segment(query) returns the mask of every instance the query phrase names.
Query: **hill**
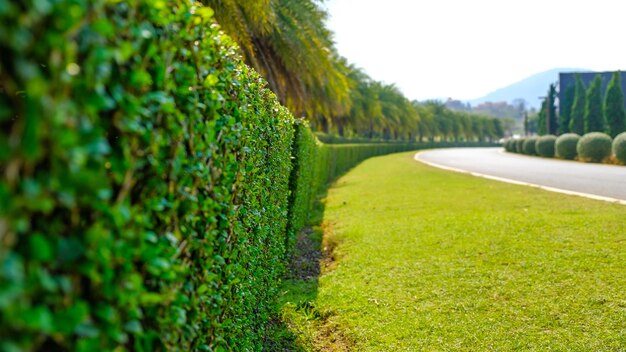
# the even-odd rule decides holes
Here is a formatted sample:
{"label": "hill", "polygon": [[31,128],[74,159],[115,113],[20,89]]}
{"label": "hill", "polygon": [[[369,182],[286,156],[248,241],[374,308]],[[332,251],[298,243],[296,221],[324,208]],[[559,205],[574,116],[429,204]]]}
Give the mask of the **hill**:
{"label": "hill", "polygon": [[511,103],[516,99],[524,99],[529,107],[539,108],[541,101],[537,97],[545,95],[550,84],[557,81],[559,72],[586,72],[591,71],[586,69],[572,68],[557,68],[542,72],[524,79],[505,87],[496,90],[480,98],[468,101],[473,107],[485,102],[499,102],[504,101]]}

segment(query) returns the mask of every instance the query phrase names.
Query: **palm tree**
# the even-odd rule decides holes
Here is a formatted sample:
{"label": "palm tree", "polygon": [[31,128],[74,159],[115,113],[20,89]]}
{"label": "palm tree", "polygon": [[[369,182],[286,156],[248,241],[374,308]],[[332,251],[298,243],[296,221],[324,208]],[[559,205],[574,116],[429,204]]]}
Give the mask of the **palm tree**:
{"label": "palm tree", "polygon": [[322,124],[333,117],[345,113],[350,107],[350,89],[348,80],[343,71],[343,62],[334,51],[331,32],[324,27],[327,14],[314,0],[206,0],[203,2],[214,9],[216,18],[226,32],[239,42],[245,61],[263,75],[282,103],[296,114],[306,115],[315,122]]}

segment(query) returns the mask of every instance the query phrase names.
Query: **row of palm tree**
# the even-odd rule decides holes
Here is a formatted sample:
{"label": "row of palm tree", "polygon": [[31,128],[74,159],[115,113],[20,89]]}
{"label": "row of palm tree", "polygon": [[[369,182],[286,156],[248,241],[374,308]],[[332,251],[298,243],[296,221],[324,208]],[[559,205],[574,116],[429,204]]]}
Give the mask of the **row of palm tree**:
{"label": "row of palm tree", "polygon": [[282,103],[298,116],[307,117],[315,130],[346,136],[363,136],[371,138],[396,139],[481,140],[494,139],[501,130],[501,125],[491,118],[450,111],[442,105],[433,102],[424,104],[409,101],[395,85],[375,81],[336,52],[333,45],[332,34],[325,26],[327,14],[317,0],[204,0],[204,4],[213,8],[217,20],[225,31],[239,43],[242,55],[246,62],[264,76]]}
{"label": "row of palm tree", "polygon": [[344,63],[336,53],[333,47],[332,34],[323,24],[328,14],[313,0],[205,0],[204,3],[215,10],[215,16],[225,32],[238,42],[245,61],[265,77],[270,87],[277,95],[281,102],[297,115],[303,115],[313,119],[322,116],[331,116],[345,113],[350,107],[350,83],[346,77]]}

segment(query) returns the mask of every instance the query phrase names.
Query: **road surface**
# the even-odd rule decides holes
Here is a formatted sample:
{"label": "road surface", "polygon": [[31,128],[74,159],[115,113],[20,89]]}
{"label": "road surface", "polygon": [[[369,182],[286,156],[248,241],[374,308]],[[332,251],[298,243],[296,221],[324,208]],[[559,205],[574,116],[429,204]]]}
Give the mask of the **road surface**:
{"label": "road surface", "polygon": [[499,178],[521,182],[544,187],[553,190],[578,193],[585,195],[604,197],[611,201],[620,201],[626,205],[626,166],[622,166],[595,164],[527,156],[504,152],[503,148],[454,148],[450,149],[440,149],[424,151],[417,154],[416,159],[432,165]]}

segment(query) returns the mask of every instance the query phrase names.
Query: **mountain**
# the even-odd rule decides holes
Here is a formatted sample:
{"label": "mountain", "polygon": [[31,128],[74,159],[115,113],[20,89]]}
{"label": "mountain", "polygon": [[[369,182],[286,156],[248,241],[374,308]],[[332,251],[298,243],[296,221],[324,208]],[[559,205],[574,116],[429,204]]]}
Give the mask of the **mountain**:
{"label": "mountain", "polygon": [[555,83],[558,79],[559,72],[588,72],[591,70],[572,68],[557,68],[539,73],[505,87],[498,89],[480,98],[468,101],[473,107],[485,102],[499,102],[504,101],[511,103],[516,99],[524,99],[529,107],[539,108],[541,101],[538,97],[545,95],[551,83]]}

